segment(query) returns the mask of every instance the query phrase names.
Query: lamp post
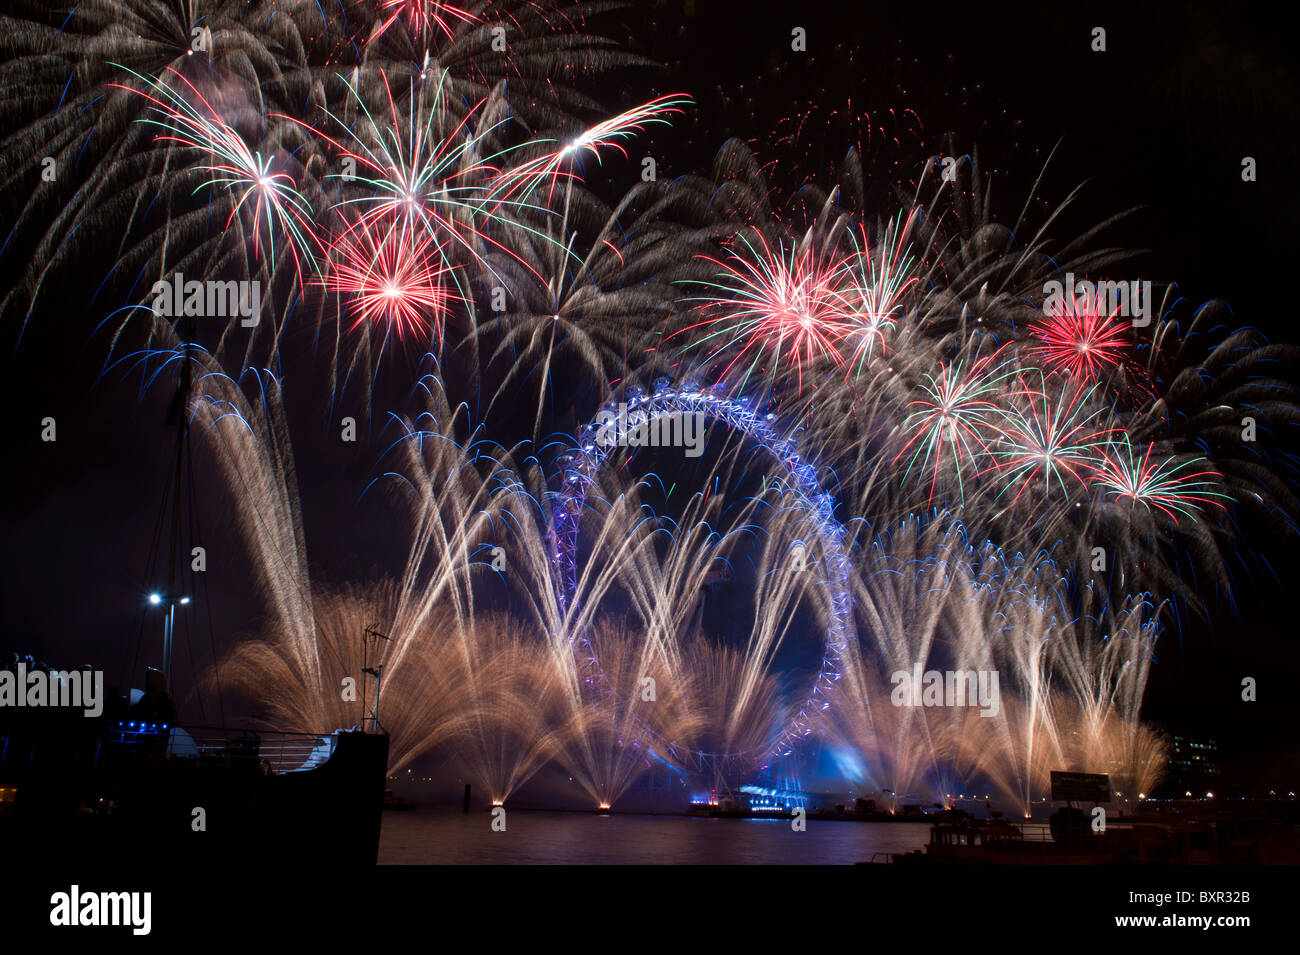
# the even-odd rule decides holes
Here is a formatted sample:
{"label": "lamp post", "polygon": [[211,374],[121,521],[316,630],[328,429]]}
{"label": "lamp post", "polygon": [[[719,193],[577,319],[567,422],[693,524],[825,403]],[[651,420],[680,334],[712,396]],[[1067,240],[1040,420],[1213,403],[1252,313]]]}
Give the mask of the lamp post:
{"label": "lamp post", "polygon": [[171,686],[172,655],[174,631],[174,617],[177,604],[186,605],[190,604],[190,597],[182,595],[162,595],[158,593],[152,593],[149,597],[150,604],[155,606],[167,603],[167,613],[164,620],[163,657],[163,674],[168,693],[170,694]]}

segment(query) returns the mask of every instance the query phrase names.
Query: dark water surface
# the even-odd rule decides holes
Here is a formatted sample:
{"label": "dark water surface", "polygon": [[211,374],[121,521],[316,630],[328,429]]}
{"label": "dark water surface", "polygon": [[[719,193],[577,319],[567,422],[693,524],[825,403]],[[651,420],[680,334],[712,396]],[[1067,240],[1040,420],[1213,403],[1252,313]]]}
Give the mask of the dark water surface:
{"label": "dark water surface", "polygon": [[719,819],[621,814],[606,816],[578,813],[507,810],[505,832],[492,832],[490,815],[482,810],[466,814],[454,810],[420,809],[413,812],[385,812],[378,860],[382,864],[843,864],[870,861],[875,852],[900,852],[922,847],[929,838],[929,826],[918,823],[874,823],[808,820],[806,831],[793,832],[790,820]]}

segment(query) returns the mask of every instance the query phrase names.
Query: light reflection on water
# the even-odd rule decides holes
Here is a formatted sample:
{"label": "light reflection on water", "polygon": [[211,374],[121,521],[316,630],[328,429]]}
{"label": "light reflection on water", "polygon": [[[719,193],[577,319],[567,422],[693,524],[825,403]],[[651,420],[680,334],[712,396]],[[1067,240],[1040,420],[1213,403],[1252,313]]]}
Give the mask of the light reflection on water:
{"label": "light reflection on water", "polygon": [[929,838],[929,826],[919,823],[869,823],[809,820],[805,832],[792,831],[790,820],[719,819],[623,814],[600,816],[594,814],[508,810],[506,832],[492,832],[490,815],[482,810],[466,814],[452,810],[422,809],[412,812],[385,812],[378,861],[383,864],[847,864],[870,861],[875,852],[901,852],[922,847]]}

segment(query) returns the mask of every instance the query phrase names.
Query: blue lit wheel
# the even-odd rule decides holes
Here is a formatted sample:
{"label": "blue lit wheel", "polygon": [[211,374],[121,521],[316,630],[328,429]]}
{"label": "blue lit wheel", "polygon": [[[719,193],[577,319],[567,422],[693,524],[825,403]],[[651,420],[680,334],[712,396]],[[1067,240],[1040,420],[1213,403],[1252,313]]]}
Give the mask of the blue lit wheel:
{"label": "blue lit wheel", "polygon": [[[829,617],[818,674],[792,721],[768,748],[761,751],[737,753],[695,753],[703,762],[737,771],[754,767],[770,757],[789,754],[797,741],[811,735],[832,700],[852,634],[850,567],[846,551],[845,531],[833,515],[833,497],[819,485],[816,468],[804,459],[793,439],[781,436],[773,426],[774,415],[761,415],[752,410],[745,399],[732,399],[715,390],[659,384],[652,394],[630,393],[625,397],[628,415],[640,411],[649,422],[672,415],[702,414],[706,420],[726,424],[766,451],[787,469],[789,486],[803,509],[814,518],[823,552],[824,582],[829,595]],[[612,404],[582,430],[577,449],[561,458],[560,488],[554,502],[551,548],[557,594],[562,608],[568,609],[576,594],[579,524],[586,497],[612,447],[597,440],[598,422],[609,420],[608,415],[617,415],[617,407]],[[593,695],[606,691],[597,655],[589,639],[581,634],[575,641],[578,660],[586,690]]]}

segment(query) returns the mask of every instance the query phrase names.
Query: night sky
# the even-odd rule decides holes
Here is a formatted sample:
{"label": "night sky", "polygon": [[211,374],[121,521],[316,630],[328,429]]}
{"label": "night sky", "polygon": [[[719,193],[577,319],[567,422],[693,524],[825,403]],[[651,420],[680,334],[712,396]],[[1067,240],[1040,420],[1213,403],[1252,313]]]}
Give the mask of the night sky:
{"label": "night sky", "polygon": [[[929,154],[978,151],[1000,219],[1013,220],[1054,148],[1036,197],[1044,208],[1086,183],[1080,199],[1055,229],[1070,237],[1113,213],[1136,210],[1106,236],[1111,243],[1140,251],[1121,272],[1174,282],[1190,300],[1227,299],[1241,324],[1260,326],[1273,340],[1297,340],[1288,287],[1296,268],[1291,234],[1300,214],[1294,170],[1300,96],[1291,34],[1266,17],[1221,4],[1180,5],[1164,13],[1133,10],[1134,5],[1036,6],[994,13],[973,4],[952,11],[918,4],[872,5],[737,3],[677,0],[609,15],[598,28],[665,66],[628,71],[604,90],[620,108],[655,92],[686,92],[698,103],[672,127],[643,138],[633,155],[656,155],[662,177],[703,171],[728,136],[751,140],[760,153],[813,167],[844,154],[842,113],[878,118],[880,167],[905,169]],[[34,313],[19,341],[21,314],[3,316],[2,402],[7,441],[0,563],[0,651],[31,652],[62,668],[91,662],[120,684],[157,661],[161,622],[145,606],[164,522],[173,438],[166,425],[167,388],[140,395],[138,374],[103,370],[108,340],[95,329],[114,305],[89,298],[114,256],[109,246]],[[1219,740],[1225,757],[1255,778],[1300,780],[1300,754],[1292,730],[1300,714],[1300,696],[1287,683],[1300,668],[1290,591],[1295,580],[1297,542],[1252,536],[1282,582],[1251,578],[1242,570],[1236,609],[1222,607],[1212,627],[1187,621],[1182,633],[1166,632],[1147,695],[1145,718]],[[378,419],[368,440],[341,446],[325,402],[291,388],[313,365],[311,340],[289,342],[297,356],[286,369],[298,457],[312,466],[299,474],[313,571],[326,580],[363,579],[399,570],[404,539],[380,495],[361,495],[387,442]],[[175,664],[181,694],[214,651],[256,628],[258,610],[218,488],[205,487],[201,469],[196,495],[210,569]],[[611,161],[590,178],[597,189],[633,179],[635,164]],[[773,141],[804,114],[803,150]],[[1240,702],[1240,680],[1249,674],[1259,679],[1259,702]],[[1108,52],[1088,50],[1093,26],[1107,28]],[[808,53],[790,52],[790,30],[807,28]],[[57,418],[58,442],[40,442],[40,420]],[[1243,156],[1258,160],[1258,182],[1241,182]],[[10,256],[0,260],[6,281],[21,265]],[[210,699],[201,719],[219,721]]]}

